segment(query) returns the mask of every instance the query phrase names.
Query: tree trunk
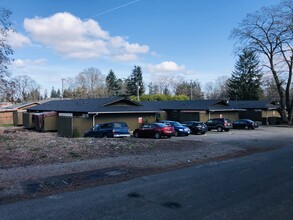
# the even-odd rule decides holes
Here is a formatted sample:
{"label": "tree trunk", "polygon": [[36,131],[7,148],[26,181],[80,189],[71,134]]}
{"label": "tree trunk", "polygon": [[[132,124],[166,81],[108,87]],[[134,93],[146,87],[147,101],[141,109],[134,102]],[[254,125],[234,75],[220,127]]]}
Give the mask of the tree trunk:
{"label": "tree trunk", "polygon": [[286,98],[284,89],[282,88],[282,84],[279,79],[276,71],[274,67],[274,64],[272,58],[270,61],[270,65],[273,76],[276,84],[280,100],[280,104],[279,115],[280,113],[282,123],[288,123],[288,120],[286,112]]}

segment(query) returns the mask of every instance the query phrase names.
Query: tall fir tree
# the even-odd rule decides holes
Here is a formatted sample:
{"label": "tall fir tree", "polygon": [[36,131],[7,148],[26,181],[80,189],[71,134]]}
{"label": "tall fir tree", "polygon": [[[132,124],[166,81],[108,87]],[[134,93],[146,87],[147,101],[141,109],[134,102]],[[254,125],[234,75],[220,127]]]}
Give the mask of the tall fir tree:
{"label": "tall fir tree", "polygon": [[121,85],[119,78],[118,80],[114,72],[112,71],[114,70],[110,70],[106,78],[106,83],[107,89],[109,96],[117,96],[119,94],[119,90],[121,90]]}
{"label": "tall fir tree", "polygon": [[239,56],[239,60],[236,61],[235,68],[230,79],[228,81],[228,95],[231,100],[261,100],[263,92],[261,88],[261,81],[262,75],[261,70],[259,66],[259,61],[257,57],[253,52],[245,48]]}
{"label": "tall fir tree", "polygon": [[60,91],[59,89],[59,93],[58,95],[58,91],[55,90],[54,85],[51,90],[50,98],[60,98]]}
{"label": "tall fir tree", "polygon": [[127,82],[127,92],[129,96],[133,95],[136,96],[137,94],[137,88],[139,88],[139,95],[140,95],[144,94],[145,90],[144,87],[142,74],[142,70],[140,66],[134,66],[134,70],[133,68],[131,75],[128,77]]}

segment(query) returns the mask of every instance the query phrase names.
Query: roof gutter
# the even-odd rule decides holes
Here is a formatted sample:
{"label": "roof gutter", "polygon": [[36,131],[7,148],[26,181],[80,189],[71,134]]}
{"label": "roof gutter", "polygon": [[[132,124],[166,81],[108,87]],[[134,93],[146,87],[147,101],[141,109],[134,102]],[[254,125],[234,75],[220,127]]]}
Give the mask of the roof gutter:
{"label": "roof gutter", "polygon": [[150,113],[165,112],[163,111],[125,111],[123,112],[88,112],[88,114],[108,114],[123,113],[123,114],[130,113],[139,113],[137,114],[142,113]]}
{"label": "roof gutter", "polygon": [[247,111],[244,109],[213,109],[215,110],[211,109],[207,111],[212,112],[218,112],[231,111],[229,112],[236,111]]}

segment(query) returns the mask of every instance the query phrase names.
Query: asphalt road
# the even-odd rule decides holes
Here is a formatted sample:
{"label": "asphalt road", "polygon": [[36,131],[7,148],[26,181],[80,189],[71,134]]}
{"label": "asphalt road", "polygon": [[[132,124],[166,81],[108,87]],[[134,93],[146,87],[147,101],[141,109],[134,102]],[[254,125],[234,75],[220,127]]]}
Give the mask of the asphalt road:
{"label": "asphalt road", "polygon": [[276,150],[224,161],[219,161],[149,176],[141,177],[125,182],[93,188],[25,201],[0,206],[0,220],[13,219],[89,219],[267,219],[293,219],[293,144],[288,142],[287,146]]}

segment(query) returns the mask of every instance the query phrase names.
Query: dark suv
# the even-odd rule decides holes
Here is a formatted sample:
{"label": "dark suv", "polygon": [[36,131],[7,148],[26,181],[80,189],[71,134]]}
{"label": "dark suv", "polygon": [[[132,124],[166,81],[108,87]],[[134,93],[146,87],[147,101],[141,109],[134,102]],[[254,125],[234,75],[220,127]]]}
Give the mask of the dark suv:
{"label": "dark suv", "polygon": [[84,133],[84,137],[97,137],[101,138],[106,137],[128,137],[130,136],[129,129],[128,125],[124,122],[108,122],[110,123],[97,124],[89,130]]}
{"label": "dark suv", "polygon": [[212,118],[214,119],[209,119],[206,123],[207,126],[209,131],[213,129],[215,129],[219,132],[225,131],[229,131],[232,127],[232,124],[230,120],[226,118]]}

